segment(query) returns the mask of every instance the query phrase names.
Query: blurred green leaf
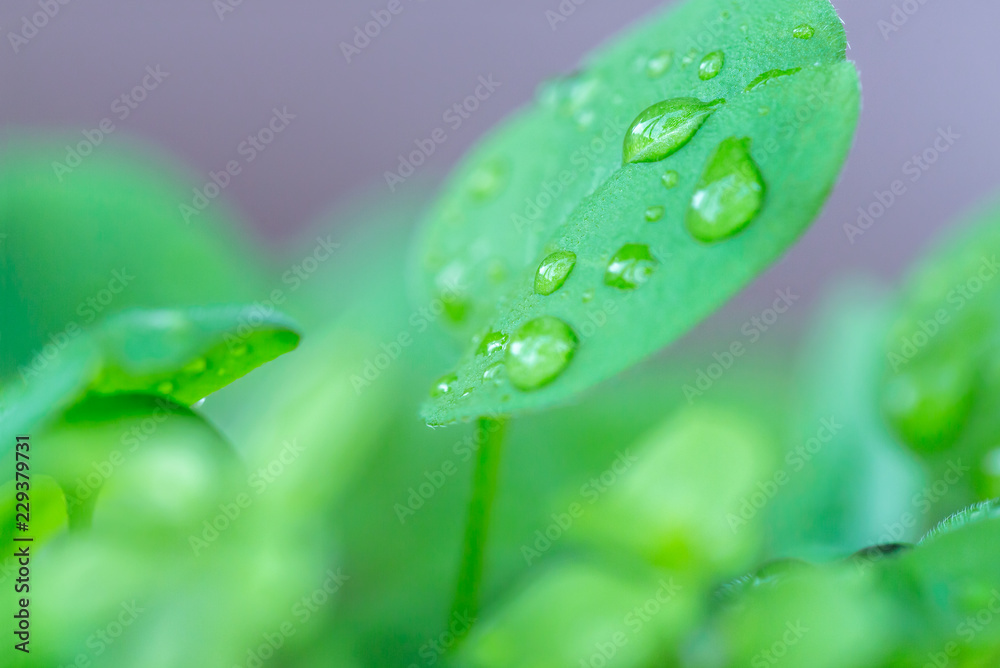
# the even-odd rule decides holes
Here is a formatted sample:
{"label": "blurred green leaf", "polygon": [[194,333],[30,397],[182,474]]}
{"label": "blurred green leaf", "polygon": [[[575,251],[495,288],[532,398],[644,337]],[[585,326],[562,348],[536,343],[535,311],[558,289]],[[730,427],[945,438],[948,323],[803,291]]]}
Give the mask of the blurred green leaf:
{"label": "blurred green leaf", "polygon": [[[467,345],[453,388],[428,404],[423,413],[433,425],[484,414],[516,413],[561,401],[617,373],[671,342],[723,303],[780,255],[815,217],[834,182],[850,144],[858,114],[859,90],[855,67],[844,61],[845,40],[841,22],[827,0],[739,3],[705,0],[688,2],[613,44],[589,61],[583,73],[548,87],[537,107],[516,117],[484,142],[459,169],[432,214],[420,248],[427,292],[438,296],[466,342],[491,330],[509,338],[505,353],[477,354],[478,339]],[[667,138],[668,150],[646,146],[637,156],[653,150],[660,162],[623,162],[618,148],[636,115],[649,118],[648,139]],[[555,253],[573,253],[577,261],[567,276],[565,263],[548,268],[544,259]],[[536,273],[561,289],[534,292]],[[802,24],[814,29],[811,39],[796,38],[792,31]],[[719,75],[706,77],[719,54],[726,54]],[[537,322],[562,322],[562,333],[549,326],[539,335]],[[723,243],[706,243],[709,227],[717,238],[734,237]],[[675,100],[669,108],[649,110],[660,100]],[[708,109],[702,105],[721,98],[726,101]],[[507,374],[494,367],[505,360]],[[766,81],[748,88],[764,73]]]}

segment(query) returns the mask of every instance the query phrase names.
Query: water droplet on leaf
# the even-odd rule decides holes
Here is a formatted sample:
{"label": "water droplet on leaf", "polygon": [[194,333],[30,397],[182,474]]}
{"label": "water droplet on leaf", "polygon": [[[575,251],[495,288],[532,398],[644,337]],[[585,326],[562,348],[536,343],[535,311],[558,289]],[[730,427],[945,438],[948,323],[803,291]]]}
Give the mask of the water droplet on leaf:
{"label": "water droplet on leaf", "polygon": [[506,184],[508,175],[507,163],[499,158],[494,158],[483,163],[472,172],[469,178],[468,188],[472,198],[479,201],[487,201],[496,197],[502,190]]}
{"label": "water droplet on leaf", "polygon": [[657,53],[650,57],[646,64],[646,73],[651,78],[658,78],[668,71],[672,64],[674,56],[673,51],[665,50]]}
{"label": "water droplet on leaf", "polygon": [[607,267],[604,280],[605,284],[619,289],[626,290],[637,288],[648,280],[659,263],[652,255],[648,246],[641,244],[626,244],[619,249],[612,258]]}
{"label": "water droplet on leaf", "polygon": [[676,98],[657,103],[642,111],[631,124],[626,133],[623,149],[623,163],[654,162],[662,160],[678,151],[689,142],[720,104],[725,102],[721,99],[706,103],[696,98]]}
{"label": "water droplet on leaf", "polygon": [[478,347],[477,354],[488,356],[505,349],[508,339],[507,335],[501,332],[488,332],[483,338]]}
{"label": "water droplet on leaf", "polygon": [[805,40],[811,39],[815,35],[815,30],[810,24],[801,24],[793,29],[793,37]]}
{"label": "water droplet on leaf", "polygon": [[765,185],[759,170],[749,153],[751,140],[747,138],[730,138],[723,141],[710,158],[692,199],[686,220],[687,229],[695,239],[707,243],[724,240],[741,232],[753,219],[761,209],[765,194]]}
{"label": "water droplet on leaf", "polygon": [[725,62],[725,54],[721,51],[715,51],[706,55],[702,60],[699,66],[699,78],[706,81],[714,78],[720,73],[724,66]]}
{"label": "water droplet on leaf", "polygon": [[647,222],[656,222],[662,219],[665,212],[664,206],[651,206],[646,209],[645,218]]}
{"label": "water droplet on leaf", "polygon": [[438,397],[449,393],[454,390],[454,385],[458,379],[457,374],[451,373],[443,376],[436,381],[431,388],[430,393],[432,397]]}
{"label": "water droplet on leaf", "polygon": [[590,289],[591,290],[587,290],[583,293],[581,298],[583,303],[588,303],[592,301],[595,295],[594,290]]}
{"label": "water droplet on leaf", "polygon": [[193,360],[183,367],[183,371],[188,374],[199,374],[204,372],[207,367],[207,363],[206,359],[202,357],[198,357]]}
{"label": "water droplet on leaf", "polygon": [[576,265],[576,254],[570,251],[557,251],[547,256],[540,264],[535,275],[534,288],[535,293],[544,296],[549,295],[561,288]]}
{"label": "water droplet on leaf", "polygon": [[523,324],[511,338],[505,357],[508,378],[513,385],[523,391],[535,390],[555,380],[568,366],[576,352],[579,342],[577,335],[568,324],[557,318],[550,316],[544,316]]}
{"label": "water droplet on leaf", "polygon": [[679,174],[675,171],[671,170],[666,172],[662,175],[661,180],[664,186],[668,189],[675,188],[679,181]]}
{"label": "water droplet on leaf", "polygon": [[503,368],[503,363],[495,363],[486,369],[483,374],[483,379],[487,381],[493,381],[498,380],[500,374]]}
{"label": "water droplet on leaf", "polygon": [[764,85],[777,78],[792,75],[802,70],[798,67],[784,70],[775,69],[764,72],[757,77],[746,86],[745,92],[750,92]]}

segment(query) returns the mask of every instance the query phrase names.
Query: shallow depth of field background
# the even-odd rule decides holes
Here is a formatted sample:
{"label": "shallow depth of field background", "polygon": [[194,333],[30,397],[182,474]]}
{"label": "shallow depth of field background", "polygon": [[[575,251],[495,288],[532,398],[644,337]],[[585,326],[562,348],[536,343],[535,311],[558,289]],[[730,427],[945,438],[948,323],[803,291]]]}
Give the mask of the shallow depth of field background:
{"label": "shallow depth of field background", "polygon": [[[15,52],[8,35],[38,10],[38,0],[5,0],[0,8],[0,162],[8,141],[36,135],[76,143],[112,116],[115,128],[99,151],[136,143],[160,152],[150,170],[167,161],[192,192],[233,159],[244,164],[200,220],[235,222],[249,231],[207,233],[226,254],[218,273],[233,277],[250,303],[277,285],[291,297],[284,308],[304,326],[305,347],[207,399],[202,409],[251,469],[280,459],[289,440],[307,444],[241,524],[201,556],[154,526],[147,537],[126,503],[105,522],[136,543],[123,552],[59,553],[72,568],[47,582],[52,599],[76,590],[87,605],[42,616],[41,627],[61,632],[50,656],[99,658],[86,638],[115,620],[116,606],[139,590],[151,609],[97,665],[183,666],[188,654],[250,666],[281,624],[289,623],[295,634],[278,655],[287,666],[431,666],[445,655],[430,644],[446,623],[469,485],[469,424],[431,432],[416,416],[428,382],[455,360],[447,345],[413,324],[414,307],[401,287],[409,242],[421,212],[455,161],[491,127],[531,99],[540,82],[573,70],[581,56],[664,3],[653,0],[586,0],[554,27],[545,13],[571,3],[554,0],[401,0],[403,10],[348,63],[340,48],[389,1],[285,2],[186,0],[168,3],[68,2]],[[523,551],[588,477],[606,471],[621,444],[637,444],[685,402],[684,388],[772,305],[777,290],[796,294],[795,305],[753,339],[747,353],[692,413],[684,413],[673,428],[705,424],[740,435],[748,422],[766,426],[759,453],[812,439],[828,420],[851,414],[840,449],[828,448],[767,507],[767,536],[754,529],[710,536],[724,546],[761,539],[763,557],[839,558],[871,543],[916,539],[936,520],[970,501],[963,483],[898,536],[894,524],[923,483],[914,459],[895,443],[877,417],[877,379],[867,375],[894,289],[942,231],[996,192],[1000,85],[989,50],[1000,22],[1000,5],[986,0],[836,0],[863,83],[863,111],[853,151],[822,215],[789,254],[689,336],[644,365],[580,398],[576,405],[518,421],[512,428],[484,588],[487,604],[518,597],[548,570],[534,567]],[[371,387],[355,393],[351,378],[400,332],[421,334]],[[396,193],[383,175],[439,127],[448,138]],[[442,114],[475,90],[481,77],[501,84],[460,127],[451,127]],[[577,600],[540,595],[523,603],[525,637],[545,641],[530,613],[551,603],[553,629]],[[317,251],[317,233],[339,248],[293,289],[282,273]],[[241,143],[267,125],[277,111],[289,122],[249,164]],[[152,70],[167,74],[122,121],[115,104]],[[590,574],[569,571],[552,591],[588,591]],[[427,481],[436,487],[408,519],[397,510]],[[216,437],[183,422],[167,435],[192,442]],[[860,208],[876,214],[865,233],[850,240],[843,226],[857,222]],[[573,536],[553,550],[555,571],[580,549]],[[694,459],[677,467],[708,480],[722,469]],[[98,598],[88,567],[122,586]],[[678,491],[680,500],[712,503],[714,489]],[[885,617],[858,601],[858,628]],[[695,638],[689,651],[710,655],[713,637]],[[517,641],[484,644],[500,653],[523,645]],[[942,133],[954,139],[944,153],[932,148]],[[898,179],[906,190],[888,202],[886,193]],[[934,160],[914,173],[915,155]],[[714,413],[714,403],[729,403],[734,412]],[[1000,491],[1000,464],[988,482]],[[844,649],[832,640],[820,655]]]}

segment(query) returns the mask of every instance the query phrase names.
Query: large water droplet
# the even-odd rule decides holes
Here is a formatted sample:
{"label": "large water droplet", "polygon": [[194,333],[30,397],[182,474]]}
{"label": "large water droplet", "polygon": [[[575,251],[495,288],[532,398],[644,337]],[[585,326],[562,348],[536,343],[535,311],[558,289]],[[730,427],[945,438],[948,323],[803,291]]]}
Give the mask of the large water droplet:
{"label": "large water droplet", "polygon": [[647,222],[656,222],[662,219],[666,209],[662,206],[651,206],[646,209],[645,218]]}
{"label": "large water droplet", "polygon": [[542,261],[537,270],[534,283],[534,289],[535,293],[543,296],[551,294],[561,288],[576,265],[576,255],[570,251],[558,251],[549,255]]}
{"label": "large water droplet", "polygon": [[625,137],[623,149],[623,163],[648,162],[660,161],[675,153],[687,144],[720,104],[725,102],[721,99],[706,103],[696,98],[675,98],[652,105],[639,114],[629,127]]}
{"label": "large water droplet", "polygon": [[579,342],[577,335],[568,324],[557,318],[550,316],[544,316],[523,324],[512,337],[505,358],[508,378],[513,385],[523,391],[535,390],[555,380],[568,366],[576,352]]}
{"label": "large water droplet", "polygon": [[734,236],[745,228],[761,209],[765,194],[765,185],[759,170],[749,152],[751,139],[733,137],[723,141],[711,156],[691,201],[686,220],[687,228],[694,238],[706,243],[716,242]]}
{"label": "large water droplet", "polygon": [[665,50],[657,53],[650,57],[646,64],[646,73],[651,78],[658,78],[668,71],[673,63],[674,55],[673,51]]}
{"label": "large water droplet", "polygon": [[795,74],[802,69],[797,67],[785,70],[775,69],[764,72],[757,77],[746,86],[745,92],[750,92],[761,86],[765,85],[774,79]]}
{"label": "large water droplet", "polygon": [[630,290],[638,287],[647,281],[659,263],[651,253],[648,245],[638,244],[626,244],[619,249],[609,262],[604,279],[605,284],[623,290]]}
{"label": "large water droplet", "polygon": [[454,390],[454,385],[458,379],[457,375],[453,373],[449,373],[439,378],[431,387],[430,394],[433,397],[438,397],[450,393]]}
{"label": "large water droplet", "polygon": [[662,183],[667,189],[671,189],[676,187],[679,181],[679,175],[676,171],[670,170],[662,175],[661,179]]}
{"label": "large water droplet", "polygon": [[793,29],[793,37],[805,40],[811,39],[815,35],[815,30],[810,24],[801,24]]}
{"label": "large water droplet", "polygon": [[724,66],[725,62],[725,54],[721,51],[715,51],[706,55],[702,60],[699,66],[699,78],[703,80],[709,80],[716,77],[720,73]]}
{"label": "large water droplet", "polygon": [[496,331],[492,331],[484,335],[478,346],[477,351],[478,354],[488,356],[498,352],[503,351],[508,341],[508,336],[502,332]]}

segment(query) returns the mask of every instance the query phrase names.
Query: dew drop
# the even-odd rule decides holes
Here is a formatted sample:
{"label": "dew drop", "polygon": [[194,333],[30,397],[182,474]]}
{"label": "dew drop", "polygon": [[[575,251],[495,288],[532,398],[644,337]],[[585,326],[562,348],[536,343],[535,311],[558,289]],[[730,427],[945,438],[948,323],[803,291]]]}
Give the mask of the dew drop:
{"label": "dew drop", "polygon": [[651,223],[656,222],[662,219],[666,209],[662,206],[651,206],[646,209],[645,216],[646,221]]}
{"label": "dew drop", "polygon": [[229,351],[232,356],[237,357],[246,355],[249,349],[247,345],[243,342],[238,342],[231,345]]}
{"label": "dew drop", "polygon": [[681,61],[682,67],[686,68],[693,63],[697,56],[698,52],[696,48],[692,47],[682,59]]}
{"label": "dew drop", "polygon": [[454,390],[454,385],[458,379],[457,375],[453,373],[449,373],[439,378],[431,387],[430,394],[433,397],[438,397],[450,393]]}
{"label": "dew drop", "polygon": [[547,256],[540,264],[535,275],[534,288],[535,293],[544,296],[549,295],[561,288],[569,276],[576,264],[576,254],[570,251],[557,251]]}
{"label": "dew drop", "polygon": [[676,171],[670,170],[662,174],[661,181],[665,188],[670,189],[676,187],[679,181],[679,175]]}
{"label": "dew drop", "polygon": [[571,327],[560,319],[550,316],[544,316],[523,324],[512,337],[505,358],[508,378],[515,387],[523,391],[535,390],[555,380],[567,367],[572,360],[579,344],[579,339]]}
{"label": "dew drop", "polygon": [[588,303],[592,301],[595,295],[594,290],[590,289],[583,293],[581,298],[583,303]]}
{"label": "dew drop", "polygon": [[792,34],[794,38],[805,40],[811,39],[815,35],[815,30],[810,24],[801,24],[793,29]]}
{"label": "dew drop", "polygon": [[673,62],[674,56],[674,51],[665,50],[657,53],[650,57],[646,64],[646,73],[649,78],[658,78],[667,72],[670,68]]}
{"label": "dew drop", "polygon": [[494,331],[488,333],[484,336],[477,349],[477,353],[480,355],[488,356],[500,351],[503,351],[508,341],[508,336],[501,332]]}
{"label": "dew drop", "polygon": [[746,87],[744,92],[750,92],[764,85],[777,78],[792,75],[802,70],[797,67],[785,70],[775,69],[767,71],[761,74],[749,83]]}
{"label": "dew drop", "polygon": [[486,161],[473,170],[469,178],[468,188],[470,196],[475,200],[482,202],[495,198],[503,189],[506,184],[508,176],[508,168],[506,162],[498,158],[494,158]]}
{"label": "dew drop", "polygon": [[635,289],[647,281],[659,263],[652,255],[648,246],[641,244],[626,244],[619,249],[611,259],[607,268],[604,279],[605,284],[623,290]]}
{"label": "dew drop", "polygon": [[675,153],[688,143],[720,104],[724,104],[724,100],[720,99],[707,103],[695,98],[675,98],[652,105],[639,114],[626,132],[623,149],[623,163],[648,162],[660,161]]}
{"label": "dew drop", "polygon": [[175,387],[173,383],[169,381],[163,381],[157,385],[156,390],[159,394],[168,395],[174,391]]}
{"label": "dew drop", "polygon": [[725,62],[725,54],[721,51],[715,51],[706,55],[702,60],[699,66],[699,78],[706,81],[714,78],[720,73],[724,66]]}
{"label": "dew drop", "polygon": [[723,141],[711,156],[691,201],[686,220],[687,229],[695,239],[707,243],[724,240],[741,232],[755,217],[762,207],[765,193],[765,186],[760,172],[749,152],[751,139],[731,137]]}
{"label": "dew drop", "polygon": [[770,108],[766,106],[760,106],[758,109],[758,115],[763,116],[767,116],[770,112]]}

